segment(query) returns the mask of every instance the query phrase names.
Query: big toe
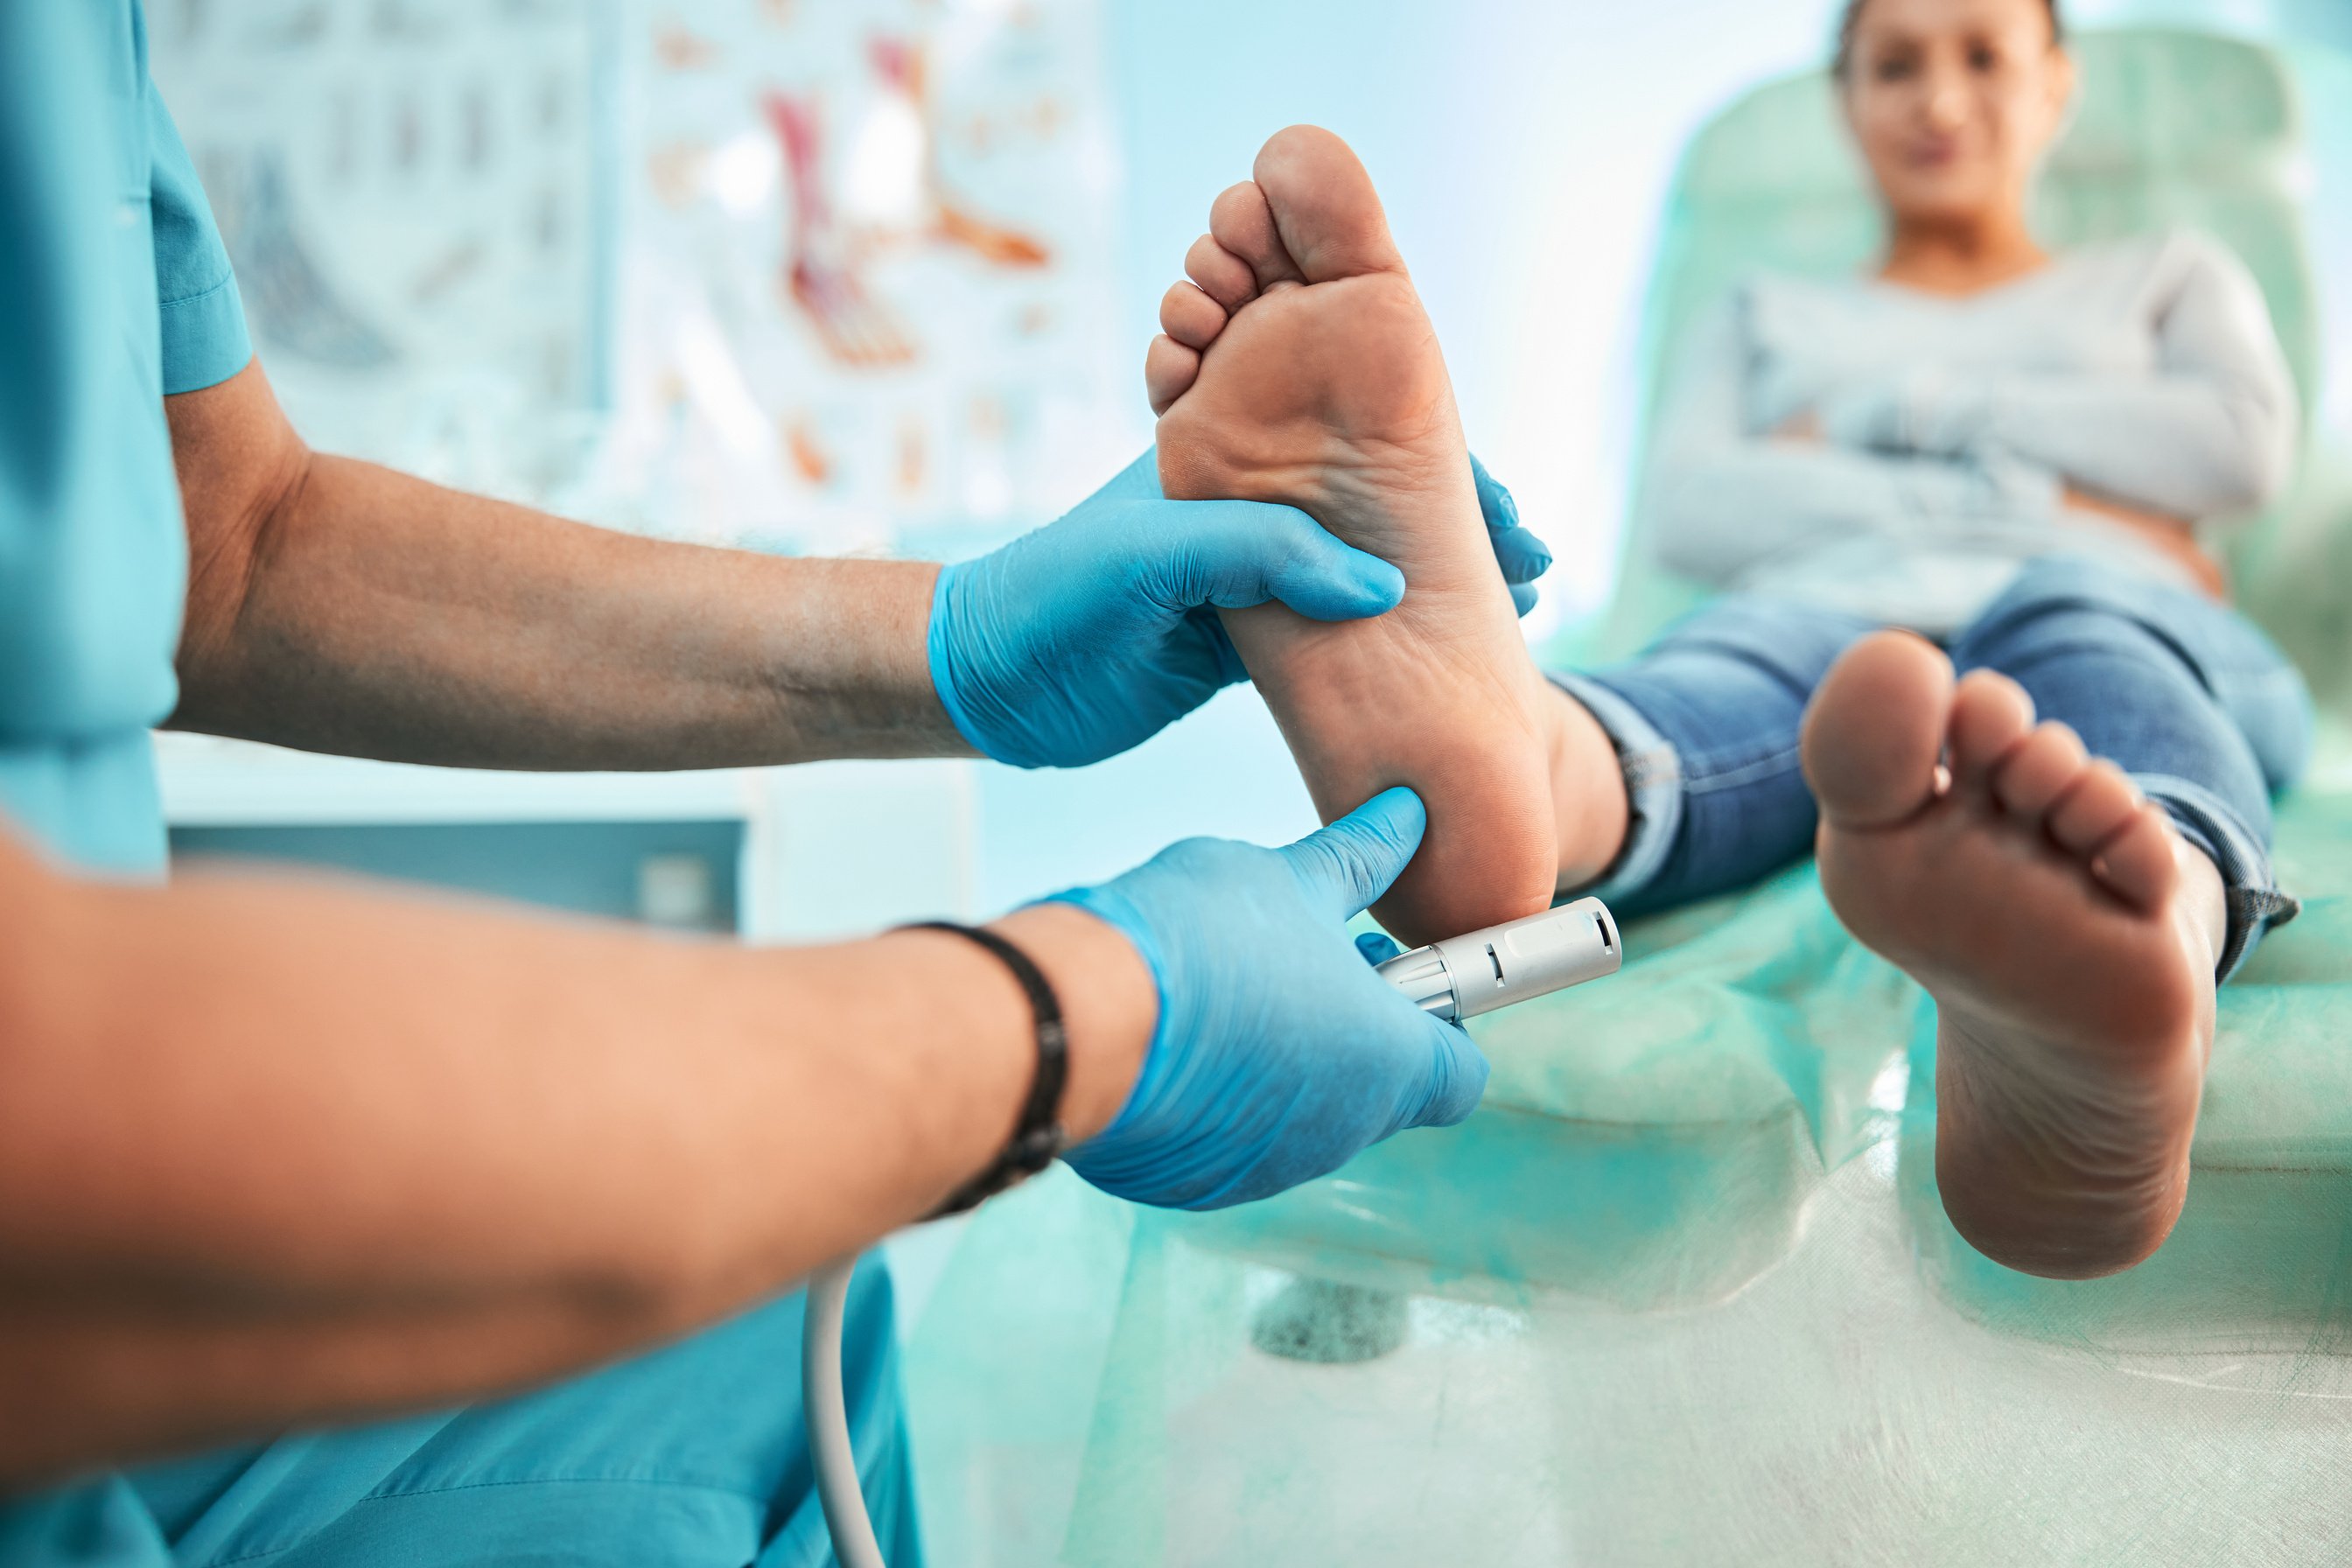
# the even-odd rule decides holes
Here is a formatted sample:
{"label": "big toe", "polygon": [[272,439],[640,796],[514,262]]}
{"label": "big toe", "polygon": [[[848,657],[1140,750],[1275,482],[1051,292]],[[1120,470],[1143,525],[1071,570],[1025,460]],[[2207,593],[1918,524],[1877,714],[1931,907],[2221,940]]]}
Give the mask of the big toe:
{"label": "big toe", "polygon": [[1915,635],[1891,631],[1870,634],[1846,651],[1825,676],[1806,710],[1800,741],[1802,770],[1826,819],[1846,826],[1888,826],[1910,816],[1932,797],[1952,703],[1954,678],[1949,661],[1938,648]]}
{"label": "big toe", "polygon": [[1299,125],[1277,132],[1264,145],[1254,165],[1254,181],[1263,190],[1286,250],[1308,283],[1373,272],[1402,269],[1402,262],[1389,230],[1382,207],[1368,173],[1349,146],[1336,135],[1318,127]]}

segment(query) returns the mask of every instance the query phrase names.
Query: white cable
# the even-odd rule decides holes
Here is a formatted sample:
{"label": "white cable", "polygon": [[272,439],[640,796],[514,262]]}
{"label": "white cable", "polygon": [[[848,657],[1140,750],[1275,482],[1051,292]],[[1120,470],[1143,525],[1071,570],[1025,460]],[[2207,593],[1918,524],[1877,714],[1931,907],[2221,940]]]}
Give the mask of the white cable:
{"label": "white cable", "polygon": [[887,1568],[863,1497],[846,1414],[843,1365],[843,1333],[847,1295],[855,1265],[855,1259],[824,1268],[813,1278],[808,1287],[803,1352],[803,1401],[820,1503],[840,1568]]}
{"label": "white cable", "polygon": [[[1614,920],[1600,900],[1588,898],[1529,917],[1404,952],[1378,966],[1378,972],[1424,1009],[1449,1020],[1463,1019],[1615,973],[1622,959]],[[820,1270],[809,1283],[803,1348],[803,1399],[819,1499],[840,1568],[886,1568],[865,1502],[848,1427],[843,1376],[843,1331],[854,1260]]]}

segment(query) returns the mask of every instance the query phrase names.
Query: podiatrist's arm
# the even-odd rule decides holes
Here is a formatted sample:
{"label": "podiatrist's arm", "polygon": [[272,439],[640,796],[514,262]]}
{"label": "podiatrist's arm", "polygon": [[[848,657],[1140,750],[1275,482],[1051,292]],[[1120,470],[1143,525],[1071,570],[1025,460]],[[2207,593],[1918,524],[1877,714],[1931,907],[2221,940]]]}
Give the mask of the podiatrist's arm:
{"label": "podiatrist's arm", "polygon": [[[551,1377],[713,1321],[925,1213],[992,1159],[1011,1133],[1035,1061],[1027,1002],[997,961],[952,935],[908,932],[818,949],[749,951],[287,878],[192,876],[165,889],[68,881],[0,836],[0,1489],[178,1447],[458,1400]],[[1231,1201],[1304,1180],[1403,1127],[1461,1120],[1483,1089],[1486,1065],[1461,1032],[1424,1016],[1366,967],[1341,927],[1400,872],[1423,831],[1419,803],[1396,790],[1287,850],[1197,840],[1115,883],[996,921],[1047,973],[1067,1016],[1073,1075],[1063,1105],[1079,1167],[1121,1194],[1154,1203]]]}
{"label": "podiatrist's arm", "polygon": [[287,422],[257,361],[223,384],[166,399],[192,544],[188,614],[178,658],[183,695],[173,725],[320,751],[467,766],[643,770],[782,763],[824,757],[955,754],[967,751],[932,690],[924,645],[936,566],[918,563],[801,561],[666,543],[557,520],[529,509],[453,491],[375,465],[312,452]]}
{"label": "podiatrist's arm", "polygon": [[[1395,569],[1344,545],[1296,509],[1234,501],[1177,503],[1160,498],[1147,458],[1059,521],[984,558],[944,569],[922,563],[782,559],[630,537],[438,487],[374,465],[311,452],[288,423],[257,363],[219,384],[166,399],[191,539],[192,572],[174,726],[335,752],[470,766],[644,770],[979,752],[1022,764],[1080,765],[1127,749],[1244,674],[1211,611],[1276,599],[1322,620],[1380,614],[1402,592]],[[1524,601],[1549,556],[1517,524],[1507,494],[1488,479],[1479,487],[1504,571]]]}

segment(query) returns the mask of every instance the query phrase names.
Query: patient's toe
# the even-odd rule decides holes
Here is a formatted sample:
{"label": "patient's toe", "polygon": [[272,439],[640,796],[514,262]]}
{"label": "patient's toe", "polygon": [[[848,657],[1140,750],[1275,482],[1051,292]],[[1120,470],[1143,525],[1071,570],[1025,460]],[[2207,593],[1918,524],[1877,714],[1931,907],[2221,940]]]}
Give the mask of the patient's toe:
{"label": "patient's toe", "polygon": [[2034,721],[2032,700],[2012,679],[1988,669],[1974,669],[1960,679],[1953,693],[1947,742],[1955,784],[1981,785],[2013,748],[2027,738]]}
{"label": "patient's toe", "polygon": [[2046,820],[2050,837],[2069,852],[2087,856],[2127,825],[2143,802],[2138,791],[2114,763],[2097,758],[2084,766],[2077,780],[2052,807]]}
{"label": "patient's toe", "polygon": [[1160,318],[1162,330],[1177,343],[1194,350],[1205,350],[1223,328],[1228,319],[1227,312],[1199,287],[1188,281],[1180,281],[1169,288],[1161,302]]}
{"label": "patient's toe", "polygon": [[2150,804],[2140,807],[2122,829],[2111,837],[2098,851],[2092,865],[2093,873],[2114,892],[2135,907],[2151,910],[2160,908],[2173,891],[2180,875],[2173,827],[2161,809]]}
{"label": "patient's toe", "polygon": [[1184,269],[1188,277],[1227,312],[1236,310],[1258,295],[1257,280],[1248,264],[1225,248],[1213,235],[1203,234],[1194,243],[1185,257]]}
{"label": "patient's toe", "polygon": [[1952,704],[1952,668],[1941,651],[1914,634],[1889,631],[1864,637],[1837,660],[1818,687],[1803,718],[1801,750],[1804,775],[1826,817],[1847,826],[1875,826],[1902,820],[1928,801]]}
{"label": "patient's toe", "polygon": [[1998,763],[1991,778],[1993,795],[2004,810],[2022,826],[2037,825],[2060,795],[2074,782],[2088,761],[2084,747],[2073,730],[2061,722],[2047,722],[2038,728]]}
{"label": "patient's toe", "polygon": [[1193,384],[1198,375],[1201,361],[1200,353],[1165,335],[1155,337],[1148,351],[1145,370],[1146,392],[1155,415],[1165,413]]}

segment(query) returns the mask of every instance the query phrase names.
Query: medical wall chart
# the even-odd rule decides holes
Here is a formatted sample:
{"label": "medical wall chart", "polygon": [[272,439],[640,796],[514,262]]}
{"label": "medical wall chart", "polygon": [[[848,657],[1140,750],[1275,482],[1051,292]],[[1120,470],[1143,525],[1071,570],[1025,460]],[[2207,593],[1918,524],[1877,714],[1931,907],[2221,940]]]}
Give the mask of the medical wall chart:
{"label": "medical wall chart", "polygon": [[829,552],[1010,531],[1054,513],[1130,455],[1135,357],[1112,342],[1111,226],[1118,178],[1094,0],[721,0],[690,6],[651,0],[156,0],[151,8],[152,68],[212,194],[271,378],[312,442],[616,525],[720,542]]}

